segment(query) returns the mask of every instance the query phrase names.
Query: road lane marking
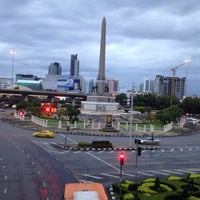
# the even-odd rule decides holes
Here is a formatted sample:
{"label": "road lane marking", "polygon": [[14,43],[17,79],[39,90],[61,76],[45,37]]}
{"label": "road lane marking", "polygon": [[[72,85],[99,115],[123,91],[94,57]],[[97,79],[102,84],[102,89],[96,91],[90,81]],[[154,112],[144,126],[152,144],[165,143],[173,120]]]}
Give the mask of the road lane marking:
{"label": "road lane marking", "polygon": [[88,174],[80,174],[83,176],[90,177],[95,179],[99,179],[99,180],[104,178],[100,177]]}
{"label": "road lane marking", "polygon": [[74,151],[76,152],[72,152],[75,154],[82,152],[80,151]]}
{"label": "road lane marking", "polygon": [[[78,144],[78,142],[74,140],[69,137],[67,137],[67,141],[68,140],[74,143],[74,144]],[[65,135],[61,134],[59,135],[62,136],[64,139],[65,137]]]}
{"label": "road lane marking", "polygon": [[7,192],[7,188],[4,188],[4,194],[8,193]]}
{"label": "road lane marking", "polygon": [[[180,169],[176,169],[176,171],[177,171],[185,173],[196,173],[196,170],[194,170],[194,171],[190,169],[191,170]],[[198,170],[197,169],[197,171],[198,171]]]}
{"label": "road lane marking", "polygon": [[172,152],[174,151],[174,148],[173,148],[169,151]]}
{"label": "road lane marking", "polygon": [[156,171],[148,171],[149,173],[156,174],[167,175],[171,175],[169,173],[158,171],[154,170]]}
{"label": "road lane marking", "polygon": [[[150,173],[140,172],[142,171],[137,171],[137,174],[148,176],[154,176],[154,175]],[[135,176],[135,175],[134,174],[134,176]]]}
{"label": "road lane marking", "polygon": [[180,175],[184,173],[182,172],[178,172],[170,170],[163,170],[161,171],[167,172],[173,174],[179,174]]}
{"label": "road lane marking", "polygon": [[94,183],[92,181],[88,181],[81,179],[78,180],[82,183]]}
{"label": "road lane marking", "polygon": [[43,187],[46,188],[46,184],[47,183],[43,182]]}
{"label": "road lane marking", "polygon": [[113,175],[112,174],[100,173],[101,175],[115,178],[119,178],[119,176]]}
{"label": "road lane marking", "polygon": [[119,169],[113,165],[112,165],[109,163],[94,155],[89,152],[89,154],[87,151],[88,156],[89,155],[97,160],[98,160],[110,167],[119,172]]}
{"label": "road lane marking", "polygon": [[6,181],[8,179],[9,178],[5,175],[4,177]]}

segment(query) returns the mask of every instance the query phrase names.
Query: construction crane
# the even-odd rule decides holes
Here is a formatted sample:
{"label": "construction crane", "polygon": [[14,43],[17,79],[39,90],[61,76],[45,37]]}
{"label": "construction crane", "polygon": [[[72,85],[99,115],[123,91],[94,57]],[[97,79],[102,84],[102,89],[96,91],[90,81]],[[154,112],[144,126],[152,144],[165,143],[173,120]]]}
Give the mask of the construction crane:
{"label": "construction crane", "polygon": [[185,64],[191,63],[190,62],[190,60],[189,59],[185,59],[184,63],[181,64],[172,68],[171,69],[172,73],[173,71],[172,85],[171,95],[174,96],[175,96],[175,81],[176,71],[177,69]]}

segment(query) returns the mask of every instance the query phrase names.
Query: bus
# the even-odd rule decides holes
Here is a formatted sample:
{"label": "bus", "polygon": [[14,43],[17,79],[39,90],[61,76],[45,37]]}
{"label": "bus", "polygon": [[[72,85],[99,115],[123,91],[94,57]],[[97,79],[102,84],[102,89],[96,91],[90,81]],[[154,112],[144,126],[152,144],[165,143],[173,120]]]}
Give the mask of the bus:
{"label": "bus", "polygon": [[63,200],[108,200],[108,198],[104,189],[104,187],[102,183],[70,183],[65,185],[65,188]]}

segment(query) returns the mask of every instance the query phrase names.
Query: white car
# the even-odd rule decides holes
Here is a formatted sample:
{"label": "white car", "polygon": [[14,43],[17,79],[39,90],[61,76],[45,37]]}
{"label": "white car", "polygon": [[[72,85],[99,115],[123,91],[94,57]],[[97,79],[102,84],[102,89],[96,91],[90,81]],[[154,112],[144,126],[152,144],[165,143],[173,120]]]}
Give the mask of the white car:
{"label": "white car", "polygon": [[155,138],[152,139],[152,137],[148,137],[144,139],[139,140],[141,141],[141,144],[149,145],[153,145],[151,144],[156,145],[160,143],[160,140]]}

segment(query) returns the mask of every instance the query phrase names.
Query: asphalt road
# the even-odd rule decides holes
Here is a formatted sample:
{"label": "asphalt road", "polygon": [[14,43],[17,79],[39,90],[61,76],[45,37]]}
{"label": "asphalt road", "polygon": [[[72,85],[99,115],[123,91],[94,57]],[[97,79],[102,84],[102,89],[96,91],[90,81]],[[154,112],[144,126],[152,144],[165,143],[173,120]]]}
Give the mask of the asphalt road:
{"label": "asphalt road", "polygon": [[3,123],[0,121],[0,187],[0,200],[9,200],[13,199],[18,200],[48,200],[52,199],[56,200],[60,200],[63,194],[64,188],[64,184],[67,182],[76,182],[76,180],[71,174],[66,171],[61,163],[50,154],[42,148],[41,149],[38,145],[31,141],[32,137],[32,133],[31,133],[26,130],[21,129],[6,123]]}
{"label": "asphalt road", "polygon": [[[6,123],[0,122],[0,138],[1,136],[0,145],[0,199],[4,200],[15,199],[32,199],[36,200],[39,199],[43,200],[56,199],[60,199],[63,192],[65,183],[78,181],[85,182],[102,182],[107,189],[112,183],[119,182],[120,178],[120,172],[119,157],[120,151],[111,150],[107,151],[100,150],[96,151],[83,151],[79,150],[75,151],[57,148],[54,144],[59,143],[76,143],[82,141],[105,140],[109,140],[115,145],[123,146],[129,144],[129,137],[105,137],[95,136],[73,135],[66,135],[61,133],[57,133],[55,138],[51,139],[45,138],[36,138],[32,136],[33,131],[27,129],[17,128],[16,126]],[[137,181],[145,177],[165,177],[171,175],[183,176],[188,173],[200,173],[200,143],[199,145],[200,132],[193,135],[178,137],[167,137],[161,138],[161,143],[158,150],[143,150],[141,156],[137,157],[135,150],[125,151],[125,162],[122,168],[123,171],[122,176],[123,179],[131,179]],[[133,137],[132,142],[136,139]]]}

